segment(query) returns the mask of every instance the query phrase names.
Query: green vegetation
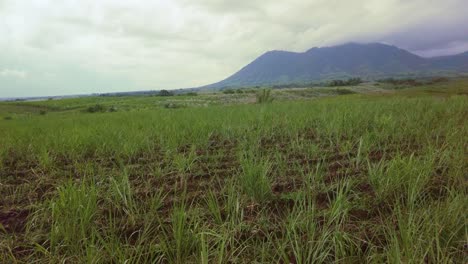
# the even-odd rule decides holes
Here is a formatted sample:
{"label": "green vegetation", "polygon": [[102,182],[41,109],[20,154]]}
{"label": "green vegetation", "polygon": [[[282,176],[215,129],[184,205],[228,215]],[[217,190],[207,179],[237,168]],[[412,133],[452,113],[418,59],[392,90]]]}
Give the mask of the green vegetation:
{"label": "green vegetation", "polygon": [[256,102],[260,104],[267,103],[271,103],[273,100],[273,98],[271,94],[271,90],[267,89],[263,89],[257,93],[256,98]]}
{"label": "green vegetation", "polygon": [[409,78],[400,79],[390,78],[378,80],[379,83],[383,83],[395,85],[400,86],[419,86],[433,84],[444,82],[448,82],[448,79],[443,77],[436,77],[438,78],[433,78],[419,79],[421,80]]}
{"label": "green vegetation", "polygon": [[360,79],[362,78],[351,78],[347,80],[334,80],[328,83],[328,86],[332,87],[341,86],[349,86],[358,85],[362,83],[363,81]]}
{"label": "green vegetation", "polygon": [[232,89],[226,89],[222,91],[224,94],[235,94],[236,92],[236,90]]}
{"label": "green vegetation", "polygon": [[91,113],[104,112],[106,111],[106,107],[100,104],[96,104],[96,105],[88,107],[86,110],[87,112]]}
{"label": "green vegetation", "polygon": [[174,95],[173,92],[171,92],[167,90],[161,90],[158,94],[158,96],[172,96]]}
{"label": "green vegetation", "polygon": [[270,170],[271,164],[267,161],[260,161],[251,154],[241,158],[241,165],[240,180],[241,186],[245,194],[249,197],[258,202],[264,201],[268,199],[271,193],[271,185],[270,180],[268,175]]}
{"label": "green vegetation", "polygon": [[[223,94],[201,93],[197,96],[93,97],[35,102],[4,102],[0,104],[0,263],[334,263],[466,263],[467,228],[467,190],[466,186],[468,122],[468,80],[460,79],[399,90],[366,86],[345,89],[356,93],[340,92],[335,88],[263,90],[275,102],[257,105],[257,93]],[[86,109],[97,105],[107,110],[87,114]],[[183,105],[181,109],[165,109],[167,103]],[[113,114],[108,110],[114,106],[119,110]]]}
{"label": "green vegetation", "polygon": [[357,93],[353,91],[348,89],[338,88],[335,90],[338,95],[342,95],[351,94]]}

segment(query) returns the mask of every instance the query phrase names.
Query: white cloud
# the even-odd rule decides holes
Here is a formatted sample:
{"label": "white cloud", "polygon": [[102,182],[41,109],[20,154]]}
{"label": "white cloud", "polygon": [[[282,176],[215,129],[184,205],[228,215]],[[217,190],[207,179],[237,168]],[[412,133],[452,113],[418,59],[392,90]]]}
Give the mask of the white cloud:
{"label": "white cloud", "polygon": [[26,72],[24,71],[17,70],[11,69],[0,69],[0,77],[11,78],[25,78],[26,76]]}
{"label": "white cloud", "polygon": [[[448,53],[448,45],[453,52],[461,48],[452,46],[465,41],[466,30],[461,30],[468,20],[464,13],[465,0],[309,0],[271,1],[249,0],[230,1],[226,0],[158,0],[154,1],[136,0],[0,0],[0,68],[14,69],[19,68],[28,72],[30,82],[0,83],[0,96],[95,92],[103,92],[117,90],[166,89],[198,86],[223,79],[268,50],[279,49],[303,51],[315,46],[331,45],[351,41],[369,42],[382,41],[425,54]],[[43,72],[48,72],[54,78],[43,78]],[[4,89],[10,87],[14,85],[15,89]]]}

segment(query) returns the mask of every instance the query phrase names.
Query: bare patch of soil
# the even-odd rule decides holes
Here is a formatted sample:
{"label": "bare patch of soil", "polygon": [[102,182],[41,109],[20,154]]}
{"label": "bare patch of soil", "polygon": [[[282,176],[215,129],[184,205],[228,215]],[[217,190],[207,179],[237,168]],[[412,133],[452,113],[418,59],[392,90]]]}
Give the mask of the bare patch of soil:
{"label": "bare patch of soil", "polygon": [[24,231],[30,211],[28,210],[17,209],[13,209],[8,211],[0,212],[0,223],[3,227],[7,233],[20,233]]}

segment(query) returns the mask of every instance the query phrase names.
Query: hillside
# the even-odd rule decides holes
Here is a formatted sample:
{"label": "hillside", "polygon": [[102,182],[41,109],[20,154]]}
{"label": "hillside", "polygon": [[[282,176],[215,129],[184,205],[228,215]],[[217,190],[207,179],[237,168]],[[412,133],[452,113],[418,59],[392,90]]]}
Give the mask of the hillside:
{"label": "hillside", "polygon": [[203,87],[207,88],[214,88],[263,85],[294,83],[300,83],[352,77],[359,77],[367,79],[373,79],[401,75],[428,75],[442,72],[459,73],[468,72],[468,52],[459,55],[428,58],[424,58],[397,47],[378,43],[365,44],[349,43],[343,45],[319,48],[314,48],[302,53],[283,51],[271,51],[267,52],[231,76],[219,82]]}

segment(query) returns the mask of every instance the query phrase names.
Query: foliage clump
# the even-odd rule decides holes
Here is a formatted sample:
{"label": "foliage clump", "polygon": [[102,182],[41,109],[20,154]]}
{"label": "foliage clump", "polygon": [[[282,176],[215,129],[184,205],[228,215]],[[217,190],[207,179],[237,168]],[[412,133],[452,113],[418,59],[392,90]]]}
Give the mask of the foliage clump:
{"label": "foliage clump", "polygon": [[227,94],[234,94],[237,92],[233,89],[227,89],[222,91],[224,92],[222,93]]}
{"label": "foliage clump", "polygon": [[426,79],[427,80],[422,79],[406,78],[403,79],[389,78],[378,80],[377,83],[381,83],[388,84],[403,86],[419,86],[435,84],[444,82],[448,81],[448,79],[444,77],[434,77],[436,78]]}
{"label": "foliage clump", "polygon": [[273,100],[273,98],[271,94],[271,90],[265,89],[263,89],[257,93],[256,96],[256,102],[260,104],[269,103],[271,103]]}
{"label": "foliage clump", "polygon": [[394,85],[398,85],[415,86],[419,86],[423,84],[423,83],[417,80],[410,78],[402,79],[386,78],[388,79],[383,79],[376,81],[379,83],[385,83]]}
{"label": "foliage clump", "polygon": [[245,194],[252,199],[257,202],[261,202],[267,200],[271,195],[271,183],[268,175],[270,171],[271,167],[270,163],[266,161],[257,160],[250,155],[242,158],[241,163],[242,173],[240,179],[242,189]]}
{"label": "foliage clump", "polygon": [[345,95],[350,94],[354,94],[357,93],[353,91],[348,89],[338,88],[335,90],[338,95]]}
{"label": "foliage clump", "polygon": [[106,107],[104,105],[100,104],[96,104],[96,105],[91,106],[86,109],[86,112],[91,113],[104,112],[106,111]]}
{"label": "foliage clump", "polygon": [[334,80],[329,83],[328,86],[332,87],[343,86],[347,86],[358,85],[362,83],[363,82],[361,78],[351,78],[347,80]]}
{"label": "foliage clump", "polygon": [[167,90],[161,90],[158,94],[158,96],[172,96],[175,95],[171,92]]}

